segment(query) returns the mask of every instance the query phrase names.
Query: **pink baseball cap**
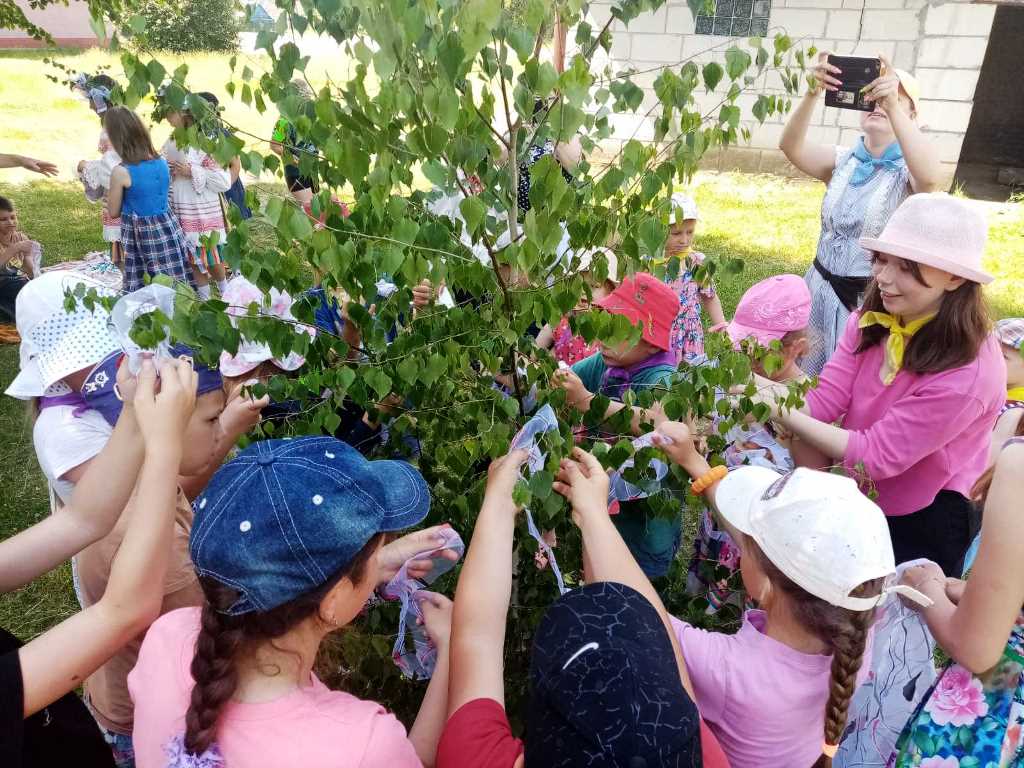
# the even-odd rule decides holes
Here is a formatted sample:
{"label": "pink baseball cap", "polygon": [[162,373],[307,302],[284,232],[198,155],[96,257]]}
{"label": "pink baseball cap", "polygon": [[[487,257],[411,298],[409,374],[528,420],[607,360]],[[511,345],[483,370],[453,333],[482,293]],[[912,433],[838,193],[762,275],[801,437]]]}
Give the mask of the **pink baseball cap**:
{"label": "pink baseball cap", "polygon": [[738,346],[743,340],[752,337],[762,346],[767,347],[772,341],[781,340],[788,332],[805,329],[808,325],[811,306],[811,295],[803,278],[793,274],[784,274],[768,278],[757,283],[746,291],[739,302],[732,321],[727,325],[727,332],[734,344]]}

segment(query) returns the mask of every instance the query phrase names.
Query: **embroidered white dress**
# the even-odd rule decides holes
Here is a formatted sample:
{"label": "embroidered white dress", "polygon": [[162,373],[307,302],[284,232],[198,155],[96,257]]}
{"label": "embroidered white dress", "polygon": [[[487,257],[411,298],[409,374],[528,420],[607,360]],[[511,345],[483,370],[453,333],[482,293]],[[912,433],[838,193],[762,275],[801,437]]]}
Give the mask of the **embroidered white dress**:
{"label": "embroidered white dress", "polygon": [[219,233],[218,244],[226,240],[225,219],[219,196],[231,187],[230,173],[205,152],[195,148],[187,148],[183,151],[178,148],[172,138],[168,140],[161,151],[167,162],[186,162],[191,166],[192,177],[172,177],[169,189],[169,207],[178,220],[194,254],[199,247],[201,238],[214,232]]}

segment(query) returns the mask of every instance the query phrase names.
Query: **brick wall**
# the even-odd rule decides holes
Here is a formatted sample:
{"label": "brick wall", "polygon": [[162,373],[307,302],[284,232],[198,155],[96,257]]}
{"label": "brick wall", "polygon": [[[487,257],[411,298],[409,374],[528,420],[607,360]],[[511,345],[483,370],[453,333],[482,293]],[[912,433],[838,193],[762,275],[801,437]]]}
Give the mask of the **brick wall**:
{"label": "brick wall", "polygon": [[[797,45],[848,55],[886,55],[895,65],[917,75],[923,89],[920,122],[936,145],[950,181],[953,177],[971,114],[975,89],[987,47],[995,6],[935,0],[772,0],[770,36],[785,30]],[[633,80],[648,93],[638,114],[615,119],[615,140],[652,139],[653,129],[644,114],[656,103],[652,88],[659,71],[647,71],[669,63],[722,61],[725,50],[732,44],[746,45],[746,39],[694,34],[694,20],[685,0],[671,0],[657,12],[644,14],[630,24],[628,33],[618,22],[613,22],[612,64],[616,67],[632,67],[641,72]],[[725,170],[795,172],[776,147],[785,121],[777,118],[763,124],[750,123],[752,142],[709,157],[709,165]],[[825,109],[823,103],[814,112],[809,135],[816,142],[850,145],[858,138],[860,114],[847,110]],[[590,8],[594,26],[603,25],[611,15],[609,2],[594,2]],[[703,110],[713,110],[729,85],[724,82],[714,94],[701,94],[697,101]],[[741,95],[739,104],[747,117],[756,95]],[[769,91],[784,92],[774,74],[761,86]]]}

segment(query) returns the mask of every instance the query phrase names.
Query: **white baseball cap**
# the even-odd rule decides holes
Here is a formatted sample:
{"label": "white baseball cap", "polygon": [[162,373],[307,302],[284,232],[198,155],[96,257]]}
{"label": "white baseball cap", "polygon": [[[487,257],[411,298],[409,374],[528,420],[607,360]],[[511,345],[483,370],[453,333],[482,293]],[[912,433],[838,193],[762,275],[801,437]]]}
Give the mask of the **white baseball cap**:
{"label": "white baseball cap", "polygon": [[881,578],[893,581],[896,574],[893,547],[883,511],[862,493],[852,479],[835,474],[800,468],[783,475],[765,467],[745,466],[733,470],[719,483],[715,498],[720,513],[733,526],[754,540],[768,559],[796,584],[811,594],[833,605],[856,611],[869,610],[879,605],[892,593],[898,593],[926,607],[933,603],[929,598],[909,586],[888,583],[878,597],[852,597],[850,592],[867,581]]}
{"label": "white baseball cap", "polygon": [[18,294],[16,301],[16,324],[20,337],[20,371],[5,393],[19,399],[66,394],[70,390],[61,380],[68,375],[95,365],[120,347],[108,328],[109,313],[98,305],[91,311],[80,303],[73,312],[65,310],[65,292],[83,284],[87,289],[94,288],[100,295],[111,295],[110,289],[99,283],[65,271],[54,271],[43,274],[27,283]]}
{"label": "white baseball cap", "polygon": [[677,220],[677,211],[681,211],[682,216],[680,221],[693,220],[699,220],[699,215],[697,206],[694,200],[686,194],[680,192],[676,192],[671,195],[671,209],[669,219],[669,225],[675,224]]}
{"label": "white baseball cap", "polygon": [[618,281],[617,256],[613,251],[607,248],[599,247],[594,249],[581,252],[578,257],[578,262],[575,266],[577,272],[584,272],[589,270],[596,255],[601,254],[605,257],[607,268],[607,278],[617,285]]}

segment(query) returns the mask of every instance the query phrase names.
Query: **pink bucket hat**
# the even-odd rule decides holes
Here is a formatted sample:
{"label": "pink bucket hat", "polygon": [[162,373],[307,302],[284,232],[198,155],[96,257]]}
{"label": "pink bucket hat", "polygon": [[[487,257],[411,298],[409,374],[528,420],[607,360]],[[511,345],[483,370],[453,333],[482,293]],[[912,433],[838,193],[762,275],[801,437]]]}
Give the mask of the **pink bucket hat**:
{"label": "pink bucket hat", "polygon": [[744,293],[726,330],[734,344],[738,346],[743,340],[752,337],[762,346],[766,347],[773,341],[781,340],[788,332],[805,329],[808,325],[811,306],[811,295],[803,278],[792,274],[784,274],[771,277],[756,283]]}
{"label": "pink bucket hat", "polygon": [[936,268],[981,284],[989,284],[994,278],[982,269],[982,258],[987,238],[987,223],[983,214],[975,206],[944,193],[921,193],[908,197],[891,216],[882,233],[876,238],[861,237],[859,243],[865,250],[883,253]]}
{"label": "pink bucket hat", "polygon": [[[237,275],[230,280],[222,298],[229,306],[225,312],[233,319],[247,317],[249,306],[254,302],[260,309],[259,314],[292,323],[296,330],[315,336],[315,328],[296,322],[291,310],[293,300],[287,292],[271,289],[268,304],[267,297],[260,289],[241,275]],[[294,371],[305,363],[304,357],[294,352],[283,358],[275,358],[268,345],[243,339],[235,356],[223,351],[218,365],[223,376],[234,377],[244,375],[265,361],[271,361],[279,368],[285,371]]]}

